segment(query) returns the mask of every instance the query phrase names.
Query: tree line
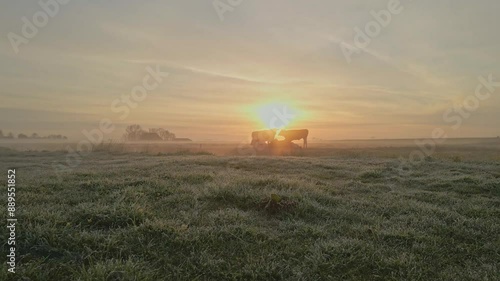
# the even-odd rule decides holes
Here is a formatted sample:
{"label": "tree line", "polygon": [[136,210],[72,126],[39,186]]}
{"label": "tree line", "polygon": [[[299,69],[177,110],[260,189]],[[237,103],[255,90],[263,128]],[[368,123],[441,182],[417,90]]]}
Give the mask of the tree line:
{"label": "tree line", "polygon": [[147,131],[137,124],[132,125],[128,125],[126,129],[123,138],[128,141],[139,141],[143,140],[148,141],[159,140],[168,141],[172,141],[176,139],[176,135],[174,133],[162,128],[152,128]]}
{"label": "tree line", "polygon": [[0,139],[16,139],[14,138],[21,139],[58,139],[62,140],[63,139],[67,139],[67,137],[63,135],[57,134],[53,134],[46,136],[40,136],[40,135],[36,133],[32,133],[31,135],[23,134],[25,133],[20,133],[16,136],[11,132],[7,133],[9,134],[4,134],[2,130],[0,130]]}

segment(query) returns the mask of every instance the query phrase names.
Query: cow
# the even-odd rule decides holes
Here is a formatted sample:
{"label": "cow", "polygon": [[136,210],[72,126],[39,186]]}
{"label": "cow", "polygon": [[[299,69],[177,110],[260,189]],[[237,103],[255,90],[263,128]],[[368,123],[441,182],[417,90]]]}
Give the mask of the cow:
{"label": "cow", "polygon": [[284,138],[286,142],[291,142],[295,140],[299,140],[303,139],[303,148],[307,148],[308,145],[307,140],[309,132],[307,129],[297,130],[284,130],[271,129],[267,130],[256,131],[252,132],[252,138],[251,145],[256,146],[262,144],[269,144],[276,140],[276,136],[280,136]]}
{"label": "cow", "polygon": [[285,137],[285,141],[291,142],[295,140],[298,140],[303,139],[303,147],[307,149],[308,144],[307,143],[307,139],[309,132],[307,129],[295,130],[286,130],[284,129],[279,132],[279,136]]}
{"label": "cow", "polygon": [[274,130],[269,129],[271,130],[266,130],[256,131],[252,132],[252,138],[251,145],[256,146],[260,144],[268,144],[273,141],[274,141],[276,134],[276,130],[272,129]]}

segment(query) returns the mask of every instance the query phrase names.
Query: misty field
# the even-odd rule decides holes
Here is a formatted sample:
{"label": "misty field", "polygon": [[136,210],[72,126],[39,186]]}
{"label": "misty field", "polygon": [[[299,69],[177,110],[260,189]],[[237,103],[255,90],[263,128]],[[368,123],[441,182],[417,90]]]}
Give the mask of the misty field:
{"label": "misty field", "polygon": [[[262,157],[205,155],[201,152],[157,153],[137,153],[104,151],[92,153],[74,170],[62,175],[62,181],[53,173],[52,162],[64,159],[65,153],[57,151],[15,151],[2,148],[0,167],[5,175],[8,168],[17,168],[18,238],[18,260],[16,277],[25,280],[346,280],[499,280],[500,270],[500,145],[494,144],[486,147],[468,146],[450,146],[437,151],[435,155],[412,167],[402,169],[396,157],[412,150],[401,148],[329,149],[319,145],[300,156]],[[3,261],[0,280],[7,280],[6,265]],[[3,253],[7,252],[6,231],[2,231]]]}

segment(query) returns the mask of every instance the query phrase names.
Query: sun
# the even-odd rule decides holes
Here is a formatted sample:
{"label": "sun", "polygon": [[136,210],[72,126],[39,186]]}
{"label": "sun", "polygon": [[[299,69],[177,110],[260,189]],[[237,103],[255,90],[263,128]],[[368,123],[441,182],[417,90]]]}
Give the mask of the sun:
{"label": "sun", "polygon": [[300,117],[301,113],[299,109],[291,102],[277,101],[273,101],[260,104],[255,106],[253,111],[258,122],[260,127],[268,129],[276,129],[281,130],[293,126]]}

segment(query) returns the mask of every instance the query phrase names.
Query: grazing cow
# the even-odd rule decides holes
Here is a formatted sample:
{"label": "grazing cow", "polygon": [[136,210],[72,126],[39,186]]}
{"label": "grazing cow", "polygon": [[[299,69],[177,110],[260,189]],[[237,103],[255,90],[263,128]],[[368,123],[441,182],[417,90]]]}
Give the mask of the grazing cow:
{"label": "grazing cow", "polygon": [[261,144],[267,144],[271,142],[275,139],[276,131],[277,130],[263,130],[259,131],[256,131],[252,132],[252,138],[251,145],[255,146]]}
{"label": "grazing cow", "polygon": [[304,129],[300,130],[281,130],[280,134],[278,135],[284,137],[286,141],[293,142],[291,141],[303,139],[303,147],[306,148],[307,148],[307,139],[309,131],[306,129]]}

